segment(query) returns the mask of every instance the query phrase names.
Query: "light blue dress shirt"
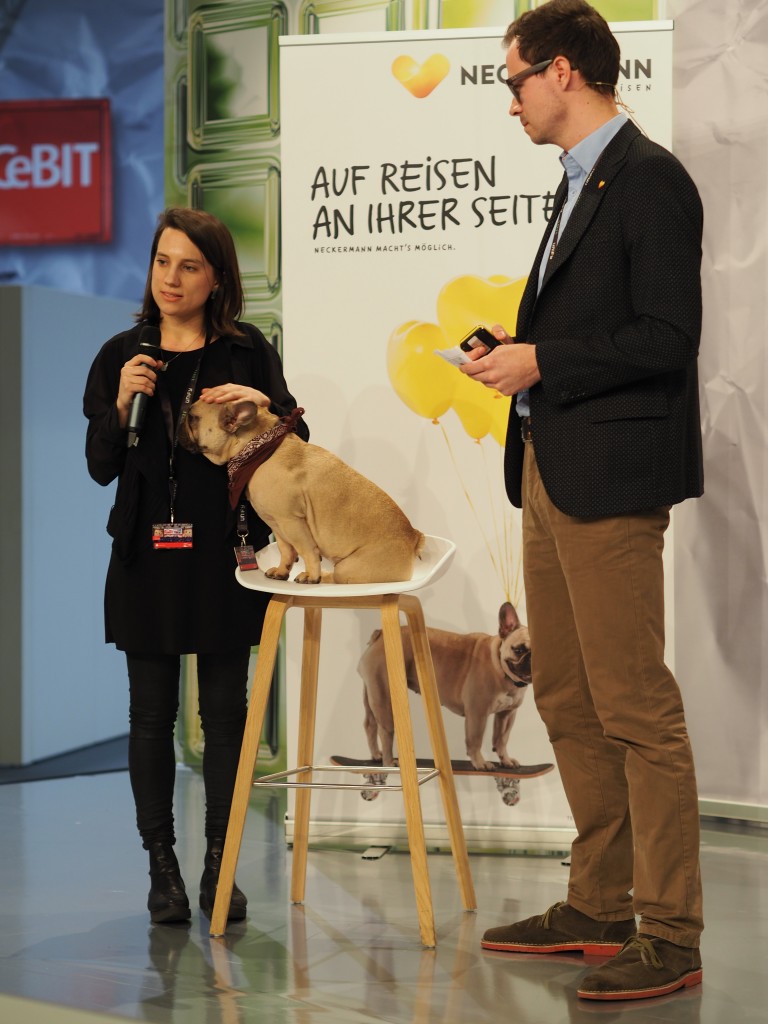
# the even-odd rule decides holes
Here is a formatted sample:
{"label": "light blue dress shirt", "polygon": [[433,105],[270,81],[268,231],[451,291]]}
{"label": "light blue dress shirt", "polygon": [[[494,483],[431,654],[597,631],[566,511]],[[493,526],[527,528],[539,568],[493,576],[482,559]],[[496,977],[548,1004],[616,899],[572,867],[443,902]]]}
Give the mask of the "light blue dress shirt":
{"label": "light blue dress shirt", "polygon": [[[561,237],[589,175],[603,151],[627,120],[627,115],[620,113],[578,143],[569,151],[562,152],[559,158],[568,179],[568,194],[559,217],[559,223],[556,227],[557,237]],[[528,389],[517,393],[516,408],[518,415],[522,417],[530,414]],[[538,290],[540,290],[548,262],[548,251],[543,256],[539,267]]]}

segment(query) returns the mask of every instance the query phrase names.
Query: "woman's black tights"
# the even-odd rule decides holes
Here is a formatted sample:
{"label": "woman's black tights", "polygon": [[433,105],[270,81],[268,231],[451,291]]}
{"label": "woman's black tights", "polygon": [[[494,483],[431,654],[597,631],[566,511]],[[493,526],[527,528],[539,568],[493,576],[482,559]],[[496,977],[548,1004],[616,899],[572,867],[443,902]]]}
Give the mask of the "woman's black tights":
{"label": "woman's black tights", "polygon": [[[137,825],[145,848],[158,841],[171,843],[175,841],[173,799],[176,763],[174,741],[174,730],[179,704],[180,657],[175,655],[126,654],[130,687],[129,774],[137,811]],[[246,716],[249,647],[222,654],[198,654],[197,659],[199,709],[204,737],[203,772],[206,802],[205,833],[207,837],[225,837]]]}

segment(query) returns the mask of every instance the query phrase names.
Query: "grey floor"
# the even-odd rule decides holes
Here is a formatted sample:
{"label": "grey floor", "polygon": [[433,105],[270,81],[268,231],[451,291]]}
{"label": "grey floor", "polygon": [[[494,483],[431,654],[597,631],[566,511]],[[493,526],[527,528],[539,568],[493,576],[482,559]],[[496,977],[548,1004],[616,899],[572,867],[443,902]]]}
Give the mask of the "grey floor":
{"label": "grey floor", "polygon": [[[0,785],[0,1023],[5,1024],[85,1024],[111,1020],[228,1024],[263,1021],[285,1024],[500,1022],[507,1024],[556,1024],[591,1020],[701,1024],[737,1024],[768,1021],[768,831],[705,827],[702,855],[708,925],[703,941],[704,983],[701,988],[654,1000],[616,1005],[584,1002],[574,994],[587,964],[582,956],[522,957],[480,951],[479,938],[486,927],[542,911],[563,895],[567,869],[555,858],[473,855],[470,861],[480,910],[470,915],[462,911],[451,856],[429,855],[439,948],[427,951],[420,946],[408,854],[389,853],[380,860],[364,860],[358,851],[310,850],[306,905],[290,906],[288,895],[291,855],[283,838],[283,794],[258,794],[249,813],[238,870],[238,882],[250,897],[249,919],[215,942],[195,909],[190,927],[151,927],[144,907],[148,882],[145,859],[134,832],[132,803],[126,772]],[[178,769],[179,858],[190,889],[196,888],[202,861],[202,780],[190,769]]]}

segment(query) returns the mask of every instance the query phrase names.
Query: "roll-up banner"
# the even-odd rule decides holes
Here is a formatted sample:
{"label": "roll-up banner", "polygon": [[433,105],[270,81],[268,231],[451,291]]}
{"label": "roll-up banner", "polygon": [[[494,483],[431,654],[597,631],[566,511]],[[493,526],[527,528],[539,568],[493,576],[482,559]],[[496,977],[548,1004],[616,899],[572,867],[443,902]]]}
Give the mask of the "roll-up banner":
{"label": "roll-up banner", "polygon": [[[449,571],[438,582],[419,591],[428,626],[454,634],[485,633],[479,652],[507,628],[510,603],[525,623],[521,562],[521,519],[503,493],[502,455],[510,400],[465,378],[434,351],[452,348],[476,325],[502,323],[513,335],[519,300],[562,174],[556,147],[533,145],[509,110],[500,28],[281,38],[281,186],[284,337],[286,375],[318,445],[328,448],[393,496],[418,530],[453,540],[458,548]],[[476,774],[456,778],[469,848],[554,852],[568,849],[574,828],[556,769],[514,781]],[[380,623],[375,611],[326,611],[323,617],[315,762],[370,756],[364,727],[363,677],[378,655],[368,647]],[[660,22],[614,24],[621,48],[620,96],[643,131],[668,148],[671,144],[672,23]],[[395,845],[406,837],[400,794],[374,786],[366,792],[320,790],[313,795],[311,837],[314,842]],[[555,758],[528,688],[521,688],[522,700],[507,743],[509,755],[524,766],[547,766]],[[461,661],[434,656],[444,684],[470,701],[485,701],[499,682],[480,667],[478,652]],[[302,626],[300,612],[287,615],[288,761],[295,764]],[[437,785],[420,787],[428,844],[437,848],[447,842]],[[464,718],[444,710],[451,759],[466,759]],[[411,694],[417,757],[432,756],[418,696]],[[481,750],[493,762],[491,713]],[[288,800],[289,838],[293,804]]]}

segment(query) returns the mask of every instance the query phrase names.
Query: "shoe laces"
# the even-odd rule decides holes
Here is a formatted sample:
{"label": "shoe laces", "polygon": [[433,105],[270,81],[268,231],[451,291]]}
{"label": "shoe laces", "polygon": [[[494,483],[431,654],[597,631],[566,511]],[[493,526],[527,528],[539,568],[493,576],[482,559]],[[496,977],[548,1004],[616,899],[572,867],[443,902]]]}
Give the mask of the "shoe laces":
{"label": "shoe laces", "polygon": [[650,938],[640,935],[634,935],[625,941],[620,954],[627,950],[635,949],[639,951],[642,963],[647,966],[651,966],[656,969],[663,968],[663,963],[656,951]]}
{"label": "shoe laces", "polygon": [[559,901],[552,905],[545,913],[542,918],[542,924],[544,928],[551,928],[551,918],[554,912],[565,906],[567,901]]}

